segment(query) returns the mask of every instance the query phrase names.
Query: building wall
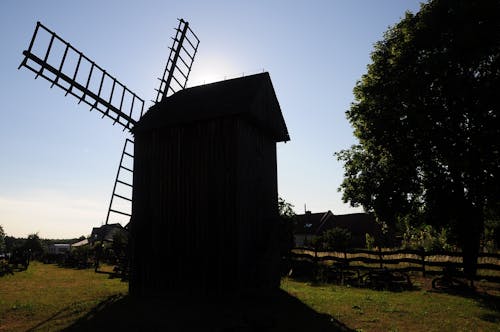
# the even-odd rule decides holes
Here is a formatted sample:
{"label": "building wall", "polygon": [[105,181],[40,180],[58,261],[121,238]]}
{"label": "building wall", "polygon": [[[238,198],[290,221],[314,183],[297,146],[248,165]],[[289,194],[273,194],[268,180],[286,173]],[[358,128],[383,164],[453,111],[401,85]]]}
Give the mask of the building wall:
{"label": "building wall", "polygon": [[270,243],[273,222],[277,216],[276,149],[273,141],[260,134],[258,130],[241,118],[229,117],[174,127],[166,127],[136,134],[134,148],[134,184],[131,227],[132,253],[132,268],[130,284],[130,293],[136,295],[160,295],[178,292],[182,294],[207,295],[225,293],[245,288],[258,287],[257,283],[279,279],[262,272],[269,264],[263,259]]}
{"label": "building wall", "polygon": [[262,287],[266,288],[279,287],[279,244],[277,243],[278,213],[277,203],[278,199],[277,178],[276,143],[270,137],[263,135],[261,131],[244,121],[238,121],[238,151],[237,174],[237,199],[238,205],[236,210],[238,229],[238,270],[240,274],[238,278],[244,287]]}
{"label": "building wall", "polygon": [[48,246],[48,253],[51,254],[57,255],[64,254],[70,251],[71,245],[69,244],[53,244]]}

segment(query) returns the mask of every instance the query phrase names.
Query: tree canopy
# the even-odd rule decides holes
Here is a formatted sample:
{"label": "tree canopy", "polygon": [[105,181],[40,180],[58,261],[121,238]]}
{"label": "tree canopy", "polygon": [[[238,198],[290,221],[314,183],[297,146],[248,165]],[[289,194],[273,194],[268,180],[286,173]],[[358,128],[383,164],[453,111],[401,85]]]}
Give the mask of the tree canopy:
{"label": "tree canopy", "polygon": [[404,18],[385,33],[383,40],[376,43],[367,72],[354,87],[355,101],[346,115],[360,143],[336,154],[338,159],[344,162],[345,176],[341,188],[344,201],[372,212],[380,219],[390,224],[404,218],[416,223],[423,221],[430,224],[451,227],[464,251],[464,265],[468,274],[474,276],[480,235],[484,225],[484,214],[488,207],[497,205],[500,197],[500,120],[498,115],[500,103],[500,0],[434,0],[421,5],[420,11],[415,14],[407,12]]}
{"label": "tree canopy", "polygon": [[0,253],[2,253],[5,249],[5,233],[3,229],[2,225],[0,225]]}

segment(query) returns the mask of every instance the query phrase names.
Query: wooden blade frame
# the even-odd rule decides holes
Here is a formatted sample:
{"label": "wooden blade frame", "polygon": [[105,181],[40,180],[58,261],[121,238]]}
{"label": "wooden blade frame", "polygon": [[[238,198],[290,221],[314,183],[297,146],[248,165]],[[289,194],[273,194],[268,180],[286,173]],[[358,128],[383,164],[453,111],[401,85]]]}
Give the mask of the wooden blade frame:
{"label": "wooden blade frame", "polygon": [[66,91],[66,95],[70,94],[79,99],[79,103],[83,102],[90,106],[90,111],[95,109],[102,113],[102,117],[108,117],[112,119],[114,124],[118,123],[126,129],[130,129],[135,125],[142,115],[144,110],[144,100],[139,97],[98,65],[52,31],[47,28],[38,21],[28,49],[23,52],[24,58],[18,69],[24,66],[36,74],[35,79],[40,76],[52,83],[51,88],[55,85]]}
{"label": "wooden blade frame", "polygon": [[[132,193],[133,163],[134,159],[133,152],[133,146],[134,142],[130,139],[127,138],[124,144],[118,169],[117,172],[106,219],[105,224],[109,223],[111,214],[116,214],[124,217],[127,221],[126,226],[130,220],[131,214]],[[115,198],[119,199],[121,205],[116,204]],[[124,204],[126,205],[124,209]]]}
{"label": "wooden blade frame", "polygon": [[179,24],[176,29],[176,35],[173,39],[173,43],[162,78],[158,78],[160,81],[160,86],[157,90],[156,104],[175,92],[185,88],[200,41],[194,33],[189,27],[189,23],[179,18]]}

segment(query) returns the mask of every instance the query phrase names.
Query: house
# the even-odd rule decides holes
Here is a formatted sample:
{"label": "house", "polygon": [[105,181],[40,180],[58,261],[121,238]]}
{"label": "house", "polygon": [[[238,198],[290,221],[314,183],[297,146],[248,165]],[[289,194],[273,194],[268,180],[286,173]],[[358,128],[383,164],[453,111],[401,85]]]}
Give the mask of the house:
{"label": "house", "polygon": [[375,220],[374,216],[366,213],[359,213],[339,215],[335,215],[329,210],[325,212],[315,213],[308,211],[304,214],[298,216],[294,233],[295,245],[299,247],[304,245],[314,238],[319,236],[328,230],[337,227],[347,229],[351,234],[351,246],[355,248],[364,248],[366,245],[366,233],[377,238],[380,236],[380,226]]}
{"label": "house", "polygon": [[295,226],[294,233],[295,246],[299,247],[304,246],[314,238],[322,234],[324,230],[324,226],[329,224],[328,220],[331,220],[333,217],[333,213],[329,210],[325,212],[315,213],[311,213],[311,211],[306,211],[306,214],[296,215],[296,222]]}
{"label": "house", "polygon": [[92,243],[96,241],[113,242],[114,236],[120,235],[126,238],[128,235],[128,230],[118,223],[113,223],[115,224],[110,224],[104,225],[100,227],[94,227],[91,232],[90,241]]}

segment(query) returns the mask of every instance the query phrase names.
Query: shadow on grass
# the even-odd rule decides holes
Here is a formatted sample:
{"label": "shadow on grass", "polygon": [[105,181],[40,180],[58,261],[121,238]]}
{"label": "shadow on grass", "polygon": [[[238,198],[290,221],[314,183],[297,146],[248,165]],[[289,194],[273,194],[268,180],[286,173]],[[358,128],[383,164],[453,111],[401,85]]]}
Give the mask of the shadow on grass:
{"label": "shadow on grass", "polygon": [[492,314],[483,314],[481,317],[483,320],[496,323],[500,323],[500,296],[488,292],[492,287],[497,293],[500,288],[497,283],[493,288],[492,286],[488,287],[483,286],[477,287],[471,287],[468,285],[466,280],[461,280],[461,283],[457,283],[457,285],[432,289],[432,292],[441,293],[470,299],[475,301],[482,307],[491,310]]}
{"label": "shadow on grass", "polygon": [[[28,331],[49,330],[52,328],[51,324],[55,323],[53,322],[64,320],[72,317],[83,309],[79,307],[77,303],[67,306],[53,314],[53,315],[37,324],[29,329]],[[109,297],[105,300],[100,303],[96,308],[105,306],[112,303],[121,298],[121,295],[114,295]]]}
{"label": "shadow on grass", "polygon": [[69,327],[65,331],[123,330],[130,331],[226,331],[353,331],[329,315],[318,313],[294,297],[285,292],[280,290],[271,295],[261,296],[254,295],[217,301],[200,300],[194,301],[153,298],[140,300],[129,296],[125,296],[106,300],[95,307],[92,311]]}

